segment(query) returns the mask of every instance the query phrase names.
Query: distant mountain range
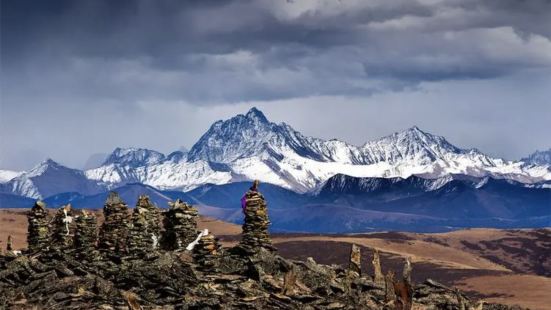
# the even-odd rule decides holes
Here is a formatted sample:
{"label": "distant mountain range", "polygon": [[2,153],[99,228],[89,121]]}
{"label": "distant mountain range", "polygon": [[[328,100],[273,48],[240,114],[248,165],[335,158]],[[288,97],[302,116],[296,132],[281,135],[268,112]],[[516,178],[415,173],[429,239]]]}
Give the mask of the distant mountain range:
{"label": "distant mountain range", "polygon": [[169,199],[181,198],[198,205],[202,213],[235,222],[240,222],[239,198],[254,178],[262,181],[262,190],[268,198],[274,229],[329,232],[362,231],[371,229],[444,230],[454,227],[488,226],[497,227],[551,226],[551,150],[535,153],[519,161],[509,161],[488,156],[475,149],[461,149],[448,142],[445,138],[427,133],[415,127],[357,146],[337,140],[325,140],[304,136],[285,123],[273,124],[255,107],[245,114],[214,123],[189,151],[176,151],[167,155],[151,150],[138,148],[116,149],[97,167],[83,171],[66,167],[49,159],[28,171],[0,171],[0,208],[29,206],[33,199],[43,199],[53,207],[70,201],[75,207],[100,208],[109,190],[117,189],[130,205],[134,204],[139,193],[149,194],[153,201],[164,207]]}
{"label": "distant mountain range", "polygon": [[431,179],[457,174],[479,177],[489,176],[529,183],[551,180],[550,150],[533,154],[522,161],[508,161],[488,156],[475,149],[461,149],[451,144],[442,137],[427,133],[416,127],[358,146],[337,140],[324,140],[305,136],[285,123],[277,124],[268,121],[264,114],[254,107],[244,115],[238,115],[228,120],[215,122],[210,128],[188,152],[177,151],[167,155],[152,150],[137,148],[115,149],[99,167],[83,171],[67,168],[49,159],[29,171],[24,172],[0,171],[1,192],[36,198],[42,198],[61,192],[73,191],[85,194],[97,193],[131,183],[142,183],[159,189],[188,191],[204,184],[222,184],[257,179],[302,193],[313,191],[333,175],[342,174],[360,177],[406,178],[413,175]]}
{"label": "distant mountain range", "polygon": [[[392,230],[430,232],[472,227],[490,227],[503,228],[551,226],[551,181],[528,185],[519,182],[488,177],[479,178],[461,175],[448,176],[438,179],[425,179],[415,176],[404,179],[398,178],[359,178],[339,174],[328,179],[316,192],[298,193],[273,184],[262,184],[261,189],[268,202],[273,230],[332,233]],[[197,206],[201,214],[240,224],[243,218],[239,198],[250,187],[250,182],[236,182],[222,185],[206,184],[187,192],[163,190],[139,183],[127,184],[115,189],[130,206],[135,205],[138,195],[146,193],[158,206],[167,207],[168,201],[180,198]],[[88,195],[72,192],[67,192],[44,198],[47,205],[54,207],[69,203],[78,208],[101,208],[107,197],[107,192]],[[12,207],[29,207],[34,202],[30,198],[8,194],[0,194],[0,205]]]}

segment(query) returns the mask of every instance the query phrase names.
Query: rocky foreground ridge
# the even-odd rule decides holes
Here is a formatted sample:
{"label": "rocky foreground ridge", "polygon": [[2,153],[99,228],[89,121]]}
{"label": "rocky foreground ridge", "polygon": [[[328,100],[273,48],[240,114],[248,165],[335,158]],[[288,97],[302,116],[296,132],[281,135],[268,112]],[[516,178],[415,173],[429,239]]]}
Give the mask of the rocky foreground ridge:
{"label": "rocky foreground ridge", "polygon": [[384,274],[380,267],[379,256],[375,251],[370,275],[360,267],[360,248],[352,245],[348,268],[317,264],[313,259],[295,261],[282,258],[271,244],[268,232],[269,221],[266,202],[255,183],[242,199],[245,218],[241,243],[232,248],[221,248],[217,238],[207,231],[197,231],[197,209],[179,200],[169,204],[170,208],[163,212],[142,195],[132,213],[116,193],[111,193],[104,205],[105,220],[98,231],[96,218],[84,210],[78,214],[68,205],[60,208],[51,219],[44,203],[38,201],[28,214],[28,249],[21,252],[12,249],[8,237],[8,249],[0,258],[0,309],[252,309],[510,309],[514,308],[471,300],[454,288],[450,288],[429,279],[417,285],[411,282],[411,265],[406,258],[402,275],[396,277],[391,270]]}

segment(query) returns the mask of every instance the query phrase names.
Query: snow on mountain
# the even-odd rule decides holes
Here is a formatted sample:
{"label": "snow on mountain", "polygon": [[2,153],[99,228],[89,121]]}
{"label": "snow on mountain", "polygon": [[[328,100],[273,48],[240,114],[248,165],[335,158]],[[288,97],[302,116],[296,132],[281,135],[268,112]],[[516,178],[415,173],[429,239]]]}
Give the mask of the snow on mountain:
{"label": "snow on mountain", "polygon": [[63,192],[78,192],[84,194],[94,194],[107,190],[96,182],[88,179],[82,171],[65,167],[48,158],[32,169],[19,175],[8,182],[2,185],[2,191],[22,196],[38,199],[44,198],[51,195]]}
{"label": "snow on mountain", "polygon": [[153,165],[161,162],[165,159],[165,155],[156,151],[147,149],[137,148],[116,148],[107,158],[102,165],[103,166],[111,164],[121,164],[125,165],[136,166]]}
{"label": "snow on mountain", "polygon": [[277,124],[268,121],[261,111],[253,108],[245,115],[238,115],[228,120],[215,122],[189,152],[189,160],[205,160],[225,163],[236,173],[251,179],[255,178],[299,191],[310,191],[332,176],[339,173],[360,177],[400,177],[405,178],[412,175],[421,175],[428,178],[437,178],[450,174],[463,174],[481,177],[488,175],[513,179],[524,182],[532,182],[551,179],[551,173],[547,167],[523,167],[521,163],[492,158],[474,149],[464,150],[452,145],[442,137],[427,133],[415,127],[367,143],[362,146],[356,146],[337,140],[324,140],[304,136],[285,123]]}
{"label": "snow on mountain", "polygon": [[541,151],[537,151],[531,154],[527,157],[520,160],[528,164],[537,165],[544,165],[551,166],[551,147],[547,150]]}
{"label": "snow on mountain", "polygon": [[[425,132],[416,126],[358,146],[337,140],[326,140],[305,136],[287,124],[270,122],[260,110],[253,108],[243,115],[239,114],[229,119],[215,122],[188,152],[180,150],[167,155],[155,151],[137,148],[116,148],[100,167],[87,170],[82,174],[73,171],[67,174],[74,179],[82,175],[95,184],[108,189],[130,183],[141,183],[161,189],[190,190],[207,183],[220,184],[256,179],[299,192],[307,192],[315,190],[331,177],[338,174],[345,174],[353,177],[404,178],[415,176],[431,179],[436,179],[455,174],[509,179],[527,183],[551,180],[551,168],[547,165],[529,164],[519,161],[508,161],[488,156],[475,149],[461,149],[448,142],[445,138]],[[37,197],[43,194],[30,184],[29,177],[24,174],[9,186],[29,197]],[[69,184],[60,173],[60,184]]]}
{"label": "snow on mountain", "polygon": [[162,154],[154,151],[142,149],[123,149],[117,148],[108,158],[105,163],[101,167],[85,171],[86,176],[90,179],[97,181],[110,188],[129,183],[141,183],[161,189],[168,189],[189,190],[206,183],[219,184],[224,184],[232,181],[232,174],[227,168],[204,161],[198,161],[188,162],[186,153],[178,151],[172,153],[166,157]]}
{"label": "snow on mountain", "polygon": [[1,170],[0,168],[0,183],[5,183],[22,174],[24,172],[9,170]]}
{"label": "snow on mountain", "polygon": [[327,195],[356,194],[368,194],[383,191],[394,191],[401,190],[409,193],[433,191],[440,188],[455,178],[450,175],[434,179],[425,179],[414,175],[404,179],[399,177],[391,178],[364,178],[352,177],[342,174],[338,174],[325,181],[316,193],[319,196]]}

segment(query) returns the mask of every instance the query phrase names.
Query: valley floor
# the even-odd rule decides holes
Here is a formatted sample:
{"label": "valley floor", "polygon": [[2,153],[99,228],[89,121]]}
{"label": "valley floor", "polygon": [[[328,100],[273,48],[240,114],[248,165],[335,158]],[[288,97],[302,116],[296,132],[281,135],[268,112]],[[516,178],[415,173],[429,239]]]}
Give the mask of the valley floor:
{"label": "valley floor", "polygon": [[[470,295],[487,301],[518,305],[532,309],[548,309],[551,301],[551,256],[551,229],[541,229],[504,230],[490,229],[474,229],[436,234],[402,233],[394,232],[344,235],[282,234],[272,235],[273,242],[283,257],[302,260],[311,256],[318,262],[326,264],[344,264],[348,262],[350,244],[355,243],[362,248],[362,269],[371,275],[372,248],[380,250],[383,271],[391,269],[401,272],[405,255],[409,256],[413,263],[413,272],[414,282],[430,278],[448,285],[456,286]],[[27,220],[23,209],[15,210],[0,210],[0,246],[3,250],[8,235],[12,235],[15,248],[25,248],[26,241]],[[200,217],[199,228],[207,228],[220,238],[223,245],[230,246],[239,241],[241,230],[240,226],[204,217]],[[101,212],[97,213],[101,223]]]}

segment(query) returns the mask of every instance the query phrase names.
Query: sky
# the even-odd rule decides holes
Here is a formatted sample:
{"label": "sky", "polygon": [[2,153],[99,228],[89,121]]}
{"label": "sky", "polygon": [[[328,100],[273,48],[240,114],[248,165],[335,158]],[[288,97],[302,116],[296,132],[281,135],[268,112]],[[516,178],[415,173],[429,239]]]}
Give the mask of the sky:
{"label": "sky", "polygon": [[335,138],[359,145],[365,142],[416,125],[425,131],[446,137],[451,143],[464,148],[474,147],[493,156],[516,159],[551,146],[551,1],[545,0],[442,0],[337,0],[317,1],[245,0],[211,1],[141,0],[49,1],[1,0],[0,88],[0,169],[29,169],[47,157],[74,168],[82,168],[92,155],[108,153],[116,147],[144,147],[167,153],[182,148],[190,148],[215,120],[228,118],[256,106],[272,121],[285,122],[307,135],[326,139]]}

